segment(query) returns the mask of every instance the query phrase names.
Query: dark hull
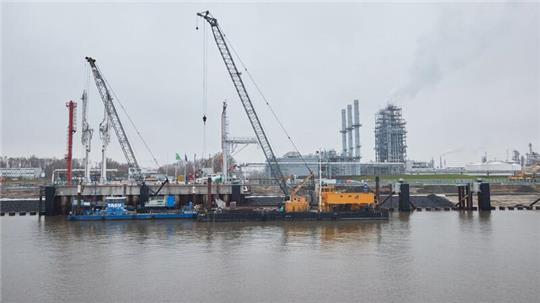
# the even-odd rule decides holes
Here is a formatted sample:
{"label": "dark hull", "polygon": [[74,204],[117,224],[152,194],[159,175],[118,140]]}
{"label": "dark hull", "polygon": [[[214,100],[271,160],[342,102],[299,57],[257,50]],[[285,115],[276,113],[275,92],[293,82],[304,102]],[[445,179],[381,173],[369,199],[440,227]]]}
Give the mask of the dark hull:
{"label": "dark hull", "polygon": [[128,220],[148,220],[171,219],[196,219],[197,215],[194,213],[150,213],[146,214],[130,214],[108,215],[70,215],[66,218],[71,221],[105,221]]}
{"label": "dark hull", "polygon": [[366,211],[348,212],[325,212],[321,213],[315,212],[302,212],[294,213],[272,212],[240,211],[227,211],[216,213],[199,214],[198,219],[199,221],[208,222],[231,222],[254,221],[321,221],[344,220],[388,220],[389,216],[388,212],[383,210],[364,210]]}

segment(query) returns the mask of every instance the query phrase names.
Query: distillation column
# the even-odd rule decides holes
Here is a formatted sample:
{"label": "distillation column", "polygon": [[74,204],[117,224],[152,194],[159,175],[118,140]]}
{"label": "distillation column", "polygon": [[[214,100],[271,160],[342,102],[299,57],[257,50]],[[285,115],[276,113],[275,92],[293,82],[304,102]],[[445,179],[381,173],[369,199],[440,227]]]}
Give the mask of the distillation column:
{"label": "distillation column", "polygon": [[360,143],[360,134],[359,130],[361,125],[360,123],[359,114],[359,102],[358,100],[354,100],[354,122],[352,126],[354,130],[354,142],[355,146],[354,153],[354,159],[358,161],[360,161],[361,156],[360,153],[361,144]]}
{"label": "distillation column", "polygon": [[347,156],[347,138],[346,119],[346,111],[347,110],[343,109],[341,111],[341,119],[342,127],[340,132],[342,136],[342,155],[343,157]]}
{"label": "distillation column", "polygon": [[353,158],[353,152],[354,148],[353,141],[353,134],[352,109],[352,105],[347,105],[347,125],[348,143],[348,156],[349,158]]}

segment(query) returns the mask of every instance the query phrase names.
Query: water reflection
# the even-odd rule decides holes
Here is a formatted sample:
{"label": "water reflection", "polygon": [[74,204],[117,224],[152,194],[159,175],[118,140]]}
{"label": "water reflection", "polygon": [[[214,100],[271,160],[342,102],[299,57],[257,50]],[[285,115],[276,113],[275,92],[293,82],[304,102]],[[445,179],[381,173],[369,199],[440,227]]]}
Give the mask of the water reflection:
{"label": "water reflection", "polygon": [[[141,244],[157,239],[204,243],[210,244],[220,242],[240,243],[244,241],[263,241],[279,239],[280,245],[286,246],[290,243],[310,243],[314,245],[327,245],[354,240],[361,243],[381,239],[382,226],[389,222],[373,221],[336,221],[282,222],[242,222],[210,223],[185,220],[135,221],[102,222],[104,221],[72,222],[59,218],[46,218],[40,226],[42,232],[50,240],[59,242],[80,241],[99,241],[105,239],[121,239],[134,241]],[[401,216],[399,221],[406,225],[408,216]],[[256,239],[252,236],[256,235]]]}
{"label": "water reflection", "polygon": [[[485,302],[532,302],[537,296],[537,290],[528,286],[539,280],[540,262],[534,262],[539,250],[538,226],[540,212],[441,212],[394,213],[388,222],[339,221],[327,222],[269,222],[205,223],[182,220],[103,222],[69,222],[61,218],[11,217],[0,218],[2,230],[2,301],[11,302],[84,302],[91,300],[102,302],[192,301],[209,302],[257,302],[266,301],[355,302],[359,301],[386,302],[448,301],[465,302],[476,295],[478,288],[491,290],[481,294]],[[469,287],[474,279],[477,288]]]}

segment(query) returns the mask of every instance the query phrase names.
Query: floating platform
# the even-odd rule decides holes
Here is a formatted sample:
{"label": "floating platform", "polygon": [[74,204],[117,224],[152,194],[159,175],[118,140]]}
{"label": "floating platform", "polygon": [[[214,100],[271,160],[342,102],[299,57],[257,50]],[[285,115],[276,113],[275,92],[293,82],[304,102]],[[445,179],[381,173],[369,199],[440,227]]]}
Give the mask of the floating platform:
{"label": "floating platform", "polygon": [[315,221],[350,220],[389,220],[389,213],[385,210],[369,210],[365,210],[350,212],[295,212],[287,213],[276,211],[228,211],[205,213],[201,213],[197,216],[199,221],[208,222],[232,222],[255,221]]}

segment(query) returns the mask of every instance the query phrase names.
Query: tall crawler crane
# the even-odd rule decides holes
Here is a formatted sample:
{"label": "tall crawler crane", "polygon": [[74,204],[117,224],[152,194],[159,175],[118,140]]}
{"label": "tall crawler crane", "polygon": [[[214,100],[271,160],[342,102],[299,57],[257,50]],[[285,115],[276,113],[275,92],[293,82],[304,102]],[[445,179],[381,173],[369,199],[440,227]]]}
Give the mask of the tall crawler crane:
{"label": "tall crawler crane", "polygon": [[225,36],[218,24],[217,19],[212,16],[209,11],[196,14],[204,19],[210,24],[216,44],[219,50],[226,67],[250,122],[255,133],[257,140],[263,151],[269,166],[272,174],[277,181],[281,190],[287,198],[289,192],[286,181],[282,173],[272,148],[252,103],[244,84],[239,71],[234,61],[231,53],[225,39]]}
{"label": "tall crawler crane", "polygon": [[87,56],[86,59],[90,65],[95,81],[98,90],[104,104],[105,110],[107,115],[108,121],[112,126],[115,132],[123,152],[128,164],[130,174],[138,183],[142,183],[144,180],[141,170],[134,153],[118,114],[117,110],[116,110],[110,90],[99,69],[96,64],[96,60]]}

